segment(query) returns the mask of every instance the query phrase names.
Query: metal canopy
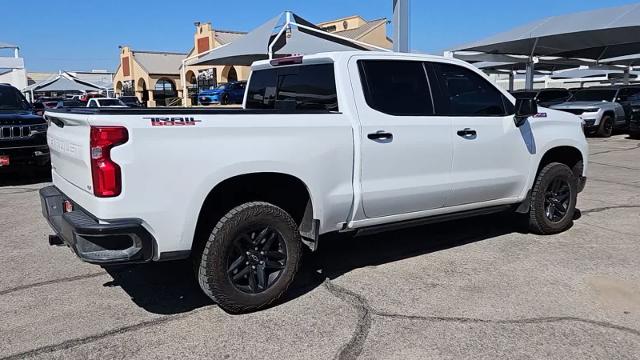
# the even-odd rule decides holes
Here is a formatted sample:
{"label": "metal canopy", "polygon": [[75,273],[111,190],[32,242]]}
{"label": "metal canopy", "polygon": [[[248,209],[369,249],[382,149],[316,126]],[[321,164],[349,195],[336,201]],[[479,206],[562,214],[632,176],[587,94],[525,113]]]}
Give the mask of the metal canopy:
{"label": "metal canopy", "polygon": [[493,36],[486,39],[458,47],[452,51],[476,51],[494,54],[512,54],[532,56],[548,55],[599,60],[602,59],[640,53],[640,4],[633,4],[624,6],[577,13],[563,16],[549,17]]}
{"label": "metal canopy", "polygon": [[[300,55],[331,51],[362,50],[388,50],[365,44],[355,40],[349,39],[324,31],[296,14],[286,11],[233,42],[227,45],[213,49],[205,53],[184,60],[184,65],[242,65],[249,66],[255,61],[267,59],[277,56],[296,54]],[[278,25],[284,17],[284,25]]]}
{"label": "metal canopy", "polygon": [[9,43],[1,42],[0,43],[0,49],[7,48],[12,48],[14,49],[19,47],[17,46]]}
{"label": "metal canopy", "polygon": [[61,73],[56,76],[41,82],[32,85],[24,89],[24,91],[35,92],[40,92],[55,91],[59,92],[68,91],[83,91],[81,92],[90,91],[103,90],[104,88],[98,86],[84,81],[79,80],[66,73]]}

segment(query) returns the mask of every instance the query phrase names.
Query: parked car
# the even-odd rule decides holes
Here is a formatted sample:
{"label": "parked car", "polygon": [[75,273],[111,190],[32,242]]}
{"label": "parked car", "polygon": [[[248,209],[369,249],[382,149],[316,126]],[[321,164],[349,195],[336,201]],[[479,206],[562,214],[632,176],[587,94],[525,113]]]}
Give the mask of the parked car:
{"label": "parked car", "polygon": [[0,84],[0,171],[28,165],[42,167],[49,166],[49,152],[46,135],[47,131],[47,123],[41,116],[35,115],[32,107],[20,92],[12,86],[7,84]]}
{"label": "parked car", "polygon": [[118,98],[123,102],[123,103],[129,107],[134,108],[139,108],[144,107],[142,103],[138,98],[137,96],[122,96]]}
{"label": "parked car", "polygon": [[49,238],[52,245],[68,244],[83,261],[104,265],[192,258],[202,290],[230,313],[252,311],[272,304],[287,290],[299,268],[304,245],[316,251],[324,234],[335,232],[366,234],[412,225],[504,211],[522,214],[532,232],[549,235],[567,230],[573,222],[577,195],[585,186],[588,148],[579,117],[567,113],[538,107],[533,99],[517,100],[491,83],[484,73],[460,60],[426,55],[364,52],[335,52],[257,62],[252,67],[244,109],[179,109],[127,110],[110,108],[51,110],[45,114],[53,119],[48,139],[58,145],[52,149],[53,186],[41,189],[43,212],[56,233]]}
{"label": "parked car", "polygon": [[640,101],[635,95],[640,94],[640,86],[618,86],[616,87],[598,87],[586,88],[575,92],[575,93],[568,102],[552,106],[552,108],[572,113],[581,117],[585,125],[585,131],[588,133],[595,133],[600,136],[604,137],[608,137],[612,135],[614,129],[620,129],[624,130],[628,129],[632,114],[632,108],[640,105]]}
{"label": "parked car", "polygon": [[546,107],[551,107],[551,106],[566,102],[571,96],[570,92],[566,89],[558,88],[545,88],[547,89],[542,89],[530,91],[526,90],[515,91],[511,93],[515,98],[520,99],[532,98],[535,99],[539,106]]}
{"label": "parked car", "polygon": [[86,107],[93,108],[102,108],[106,107],[115,108],[127,108],[128,106],[123,102],[119,99],[115,98],[91,98],[86,105]]}
{"label": "parked car", "polygon": [[214,103],[218,103],[224,105],[243,102],[244,95],[246,86],[246,82],[233,82],[221,85],[213,89],[201,91],[198,96],[199,102],[202,105],[208,105]]}

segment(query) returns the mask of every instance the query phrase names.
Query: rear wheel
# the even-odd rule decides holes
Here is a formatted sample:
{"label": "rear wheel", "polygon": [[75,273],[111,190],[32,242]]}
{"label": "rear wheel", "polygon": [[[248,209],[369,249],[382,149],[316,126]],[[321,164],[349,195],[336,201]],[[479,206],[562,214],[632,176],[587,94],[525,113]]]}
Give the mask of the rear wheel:
{"label": "rear wheel", "polygon": [[529,227],[530,231],[540,234],[553,234],[562,232],[568,230],[572,225],[577,199],[577,178],[567,165],[559,163],[550,163],[541,170],[537,178],[532,191],[529,218]]}
{"label": "rear wheel", "polygon": [[598,136],[607,138],[611,136],[613,132],[614,124],[613,118],[609,115],[604,115],[602,119],[599,127],[597,132]]}
{"label": "rear wheel", "polygon": [[266,307],[281,297],[292,282],[299,266],[302,252],[300,236],[295,222],[287,212],[272,204],[261,202],[252,202],[238,206],[227,213],[217,224],[211,233],[199,259],[198,278],[202,290],[225,310],[232,313],[241,313],[253,311]]}

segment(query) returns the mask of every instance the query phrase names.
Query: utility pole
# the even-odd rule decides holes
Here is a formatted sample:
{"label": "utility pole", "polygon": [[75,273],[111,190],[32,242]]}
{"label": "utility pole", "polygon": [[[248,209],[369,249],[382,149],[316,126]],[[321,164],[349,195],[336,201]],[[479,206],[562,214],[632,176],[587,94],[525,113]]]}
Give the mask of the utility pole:
{"label": "utility pole", "polygon": [[394,51],[399,52],[409,52],[409,4],[410,0],[393,0],[393,41]]}

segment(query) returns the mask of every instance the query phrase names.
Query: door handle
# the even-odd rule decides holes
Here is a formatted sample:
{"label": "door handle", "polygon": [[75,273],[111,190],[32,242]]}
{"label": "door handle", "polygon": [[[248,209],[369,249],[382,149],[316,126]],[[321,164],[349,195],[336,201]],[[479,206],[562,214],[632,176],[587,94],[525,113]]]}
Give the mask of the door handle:
{"label": "door handle", "polygon": [[371,140],[379,142],[391,142],[393,139],[393,134],[387,132],[383,130],[376,131],[378,132],[368,134],[367,137]]}
{"label": "door handle", "polygon": [[472,137],[477,136],[477,131],[470,128],[465,128],[465,129],[457,131],[457,135],[463,137]]}

